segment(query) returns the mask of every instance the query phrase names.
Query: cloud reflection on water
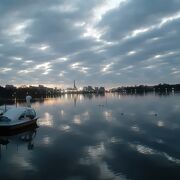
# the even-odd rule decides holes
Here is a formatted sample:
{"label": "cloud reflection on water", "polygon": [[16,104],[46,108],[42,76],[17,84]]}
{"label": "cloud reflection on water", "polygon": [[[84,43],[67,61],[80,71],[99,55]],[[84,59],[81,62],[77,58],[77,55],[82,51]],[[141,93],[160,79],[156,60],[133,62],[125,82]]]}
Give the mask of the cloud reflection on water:
{"label": "cloud reflection on water", "polygon": [[[154,174],[158,177],[166,176],[168,180],[174,173],[178,178],[179,169],[180,165],[179,142],[180,133],[179,128],[179,112],[175,112],[171,105],[179,106],[179,97],[170,96],[165,98],[153,95],[147,96],[122,96],[119,100],[115,94],[104,97],[84,97],[80,102],[78,95],[76,105],[74,106],[73,96],[70,96],[69,102],[63,104],[57,99],[51,100],[51,105],[45,103],[39,104],[36,108],[40,115],[40,126],[36,144],[38,149],[32,152],[32,157],[26,161],[39,170],[34,174],[42,179],[54,178],[65,179],[108,179],[119,180],[132,179],[138,180],[145,179],[150,179],[148,173]],[[44,173],[45,166],[44,161],[48,162],[49,169],[48,174]],[[100,108],[96,105],[103,104],[104,106]],[[168,171],[164,171],[164,168],[168,168]],[[20,169],[24,172],[22,165]],[[157,116],[153,115],[157,112]]]}
{"label": "cloud reflection on water", "polygon": [[53,127],[54,123],[53,122],[53,117],[50,113],[46,112],[45,112],[43,116],[40,118],[39,117],[38,123],[40,126],[44,126]]}

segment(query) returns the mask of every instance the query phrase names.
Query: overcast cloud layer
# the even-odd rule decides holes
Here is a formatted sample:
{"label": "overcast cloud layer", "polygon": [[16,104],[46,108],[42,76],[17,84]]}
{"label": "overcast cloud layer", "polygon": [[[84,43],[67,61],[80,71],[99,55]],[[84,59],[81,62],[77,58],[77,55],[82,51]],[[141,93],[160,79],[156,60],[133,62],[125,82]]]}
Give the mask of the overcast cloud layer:
{"label": "overcast cloud layer", "polygon": [[0,1],[0,79],[1,85],[10,84],[42,84],[58,86],[61,85],[67,86],[73,84],[74,78],[77,82],[78,86],[88,85],[102,85],[106,87],[121,85],[150,84],[165,83],[179,83],[180,77],[180,0],[91,0],[87,1],[83,0],[9,0]]}

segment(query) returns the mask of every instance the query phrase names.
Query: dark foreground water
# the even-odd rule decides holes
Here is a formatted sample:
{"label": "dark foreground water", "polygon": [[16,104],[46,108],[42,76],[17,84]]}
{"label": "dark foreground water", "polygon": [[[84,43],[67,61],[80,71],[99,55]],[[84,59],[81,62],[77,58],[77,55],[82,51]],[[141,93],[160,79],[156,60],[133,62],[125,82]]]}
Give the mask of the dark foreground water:
{"label": "dark foreground water", "polygon": [[33,180],[37,179],[48,180],[58,180],[62,179],[69,180],[95,180],[97,179],[120,180],[130,179],[135,180],[158,180],[162,179],[173,180],[180,180],[180,95],[175,95],[161,96],[157,95],[135,96],[123,96],[116,94],[109,94],[105,96],[99,96],[67,95],[60,98],[52,99],[48,99],[40,102],[36,102],[32,104],[40,117],[38,122],[39,126],[36,130],[8,137],[0,137],[0,179],[4,180],[8,179],[27,180]]}

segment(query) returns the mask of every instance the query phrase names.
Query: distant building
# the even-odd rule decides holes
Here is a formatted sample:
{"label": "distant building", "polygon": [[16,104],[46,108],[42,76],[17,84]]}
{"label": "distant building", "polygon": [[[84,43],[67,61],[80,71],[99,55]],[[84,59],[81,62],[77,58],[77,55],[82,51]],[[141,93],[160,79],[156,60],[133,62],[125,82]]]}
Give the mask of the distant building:
{"label": "distant building", "polygon": [[43,85],[39,85],[39,88],[44,88],[44,86]]}
{"label": "distant building", "polygon": [[5,88],[8,89],[16,89],[16,87],[12,85],[6,85]]}
{"label": "distant building", "polygon": [[105,88],[104,87],[100,87],[98,91],[98,93],[105,93]]}
{"label": "distant building", "polygon": [[74,89],[78,90],[77,89],[75,82],[75,79],[74,82]]}
{"label": "distant building", "polygon": [[88,89],[87,87],[83,87],[83,91],[85,92],[89,90]]}
{"label": "distant building", "polygon": [[83,92],[88,92],[91,93],[96,91],[91,87],[93,86],[86,86],[88,87],[83,87]]}
{"label": "distant building", "polygon": [[97,87],[94,88],[96,93],[98,93],[99,88]]}
{"label": "distant building", "polygon": [[73,88],[67,88],[65,91],[68,93],[76,93],[77,92],[77,88],[75,83],[75,79],[74,82]]}

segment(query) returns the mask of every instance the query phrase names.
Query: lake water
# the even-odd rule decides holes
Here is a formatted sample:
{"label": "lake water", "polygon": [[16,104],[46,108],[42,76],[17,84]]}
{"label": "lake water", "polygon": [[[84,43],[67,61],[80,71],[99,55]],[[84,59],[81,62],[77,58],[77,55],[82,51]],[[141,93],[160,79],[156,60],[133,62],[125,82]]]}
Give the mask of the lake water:
{"label": "lake water", "polygon": [[108,94],[105,96],[97,96],[91,95],[87,96],[79,95],[67,95],[57,98],[34,102],[32,105],[36,110],[40,117],[38,121],[39,128],[33,131],[8,137],[0,137],[0,179],[5,180],[15,179],[20,180],[24,179],[29,180],[41,179],[44,180],[58,180],[62,179],[69,180],[96,180],[100,179],[117,180],[158,180],[162,179],[173,180],[180,180],[180,95],[176,94],[164,95],[157,95],[153,94],[145,95],[128,95]]}

